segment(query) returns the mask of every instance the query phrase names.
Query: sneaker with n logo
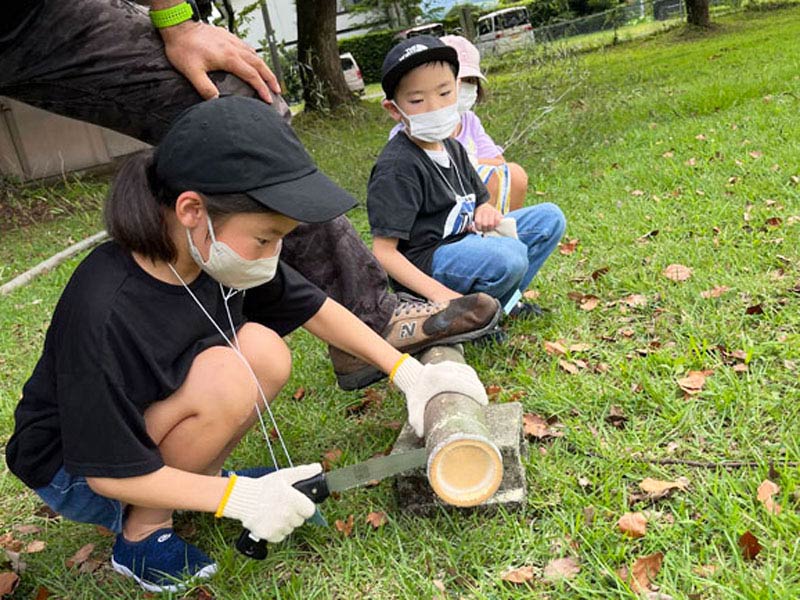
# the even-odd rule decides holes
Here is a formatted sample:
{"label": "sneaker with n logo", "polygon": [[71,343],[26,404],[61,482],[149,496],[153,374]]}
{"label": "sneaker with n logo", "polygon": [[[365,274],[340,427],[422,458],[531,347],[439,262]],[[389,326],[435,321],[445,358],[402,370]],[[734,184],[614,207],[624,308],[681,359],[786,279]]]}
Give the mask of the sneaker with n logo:
{"label": "sneaker with n logo", "polygon": [[[473,293],[445,303],[432,303],[404,293],[397,293],[399,303],[381,335],[399,351],[413,354],[435,345],[454,344],[478,339],[494,331],[502,314],[501,305],[495,298],[483,293]],[[329,351],[339,386],[346,391],[363,388],[386,376],[380,370],[330,345]]]}

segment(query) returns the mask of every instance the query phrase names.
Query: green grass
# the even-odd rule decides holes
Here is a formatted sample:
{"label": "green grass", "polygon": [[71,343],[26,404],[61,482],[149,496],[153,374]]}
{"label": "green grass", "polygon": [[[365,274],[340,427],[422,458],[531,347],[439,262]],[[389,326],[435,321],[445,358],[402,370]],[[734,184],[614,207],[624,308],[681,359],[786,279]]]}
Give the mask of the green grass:
{"label": "green grass", "polygon": [[[442,513],[429,520],[399,514],[389,482],[343,494],[321,507],[330,522],[355,514],[355,529],[349,538],[332,529],[306,527],[272,549],[265,563],[247,562],[230,547],[239,527],[204,515],[183,515],[177,520],[221,563],[221,572],[207,587],[217,598],[436,598],[435,579],[443,581],[447,598],[636,598],[613,573],[641,556],[663,551],[664,564],[655,582],[673,598],[790,599],[800,596],[800,522],[797,468],[786,463],[800,460],[800,308],[796,287],[800,281],[800,189],[795,182],[800,152],[800,10],[792,9],[725,16],[708,35],[677,29],[655,37],[555,61],[542,55],[512,56],[491,68],[489,101],[479,112],[498,142],[518,138],[506,151],[531,174],[530,201],[558,202],[569,219],[567,237],[580,240],[573,255],[554,254],[532,285],[553,313],[542,321],[511,324],[508,347],[467,348],[467,357],[487,384],[501,385],[500,402],[517,397],[529,411],[557,418],[564,426],[564,437],[533,445],[526,461],[529,493],[525,511],[489,517]],[[385,397],[381,409],[348,418],[344,409],[360,396],[338,391],[322,345],[303,332],[290,337],[295,363],[293,378],[275,405],[295,462],[313,461],[335,446],[343,451],[343,465],[365,459],[390,445],[396,433],[389,424],[403,416],[401,397],[383,383],[375,388]],[[63,561],[86,542],[95,541],[97,557],[107,557],[111,541],[87,526],[35,518],[36,498],[4,470],[0,476],[0,534],[23,522],[43,526],[42,534],[16,537],[47,541],[46,551],[27,556],[20,597],[30,597],[41,584],[61,598],[143,597],[131,584],[102,569],[89,576],[65,568]],[[77,261],[72,261],[0,301],[0,441],[11,433],[13,407],[38,355],[51,310]],[[301,114],[295,125],[320,167],[362,200],[370,169],[391,124],[376,103],[366,102],[333,120]],[[97,211],[2,235],[3,280],[101,226]],[[634,510],[651,510],[646,537],[627,541],[614,528],[641,480],[647,476],[662,479],[689,478],[690,488],[654,505],[636,504]],[[542,345],[559,339],[591,346],[572,356],[609,369],[568,375]],[[570,582],[551,585],[540,580],[543,566],[560,555],[577,557],[582,571]],[[639,462],[642,458],[753,461],[759,466],[728,471]],[[773,517],[756,501],[756,490],[774,462],[783,513]],[[265,462],[264,442],[254,430],[231,459],[235,466]],[[676,381],[690,370],[714,369],[700,394],[685,398]],[[537,578],[529,588],[500,581],[506,568],[532,565]],[[743,561],[736,539],[749,529],[764,546],[756,561]],[[693,268],[691,279],[675,284],[661,273],[672,262]],[[593,311],[583,311],[567,296],[570,292],[597,295],[602,301]],[[746,352],[747,372],[736,373],[721,348]],[[372,510],[386,510],[391,522],[375,531],[364,522]],[[606,422],[611,405],[620,407],[628,419],[623,430]],[[628,308],[619,301],[632,293],[645,295],[647,306]],[[363,207],[350,214],[360,232],[368,230]],[[700,292],[724,285],[731,289],[719,298],[702,298]],[[693,570],[708,563],[718,566],[715,574],[703,578]],[[303,401],[291,399],[298,385],[308,390]],[[543,112],[549,111],[528,130],[520,126]],[[764,314],[746,315],[747,307],[759,304]],[[593,280],[591,274],[605,266],[608,273]],[[591,505],[595,518],[588,522],[584,510]]]}

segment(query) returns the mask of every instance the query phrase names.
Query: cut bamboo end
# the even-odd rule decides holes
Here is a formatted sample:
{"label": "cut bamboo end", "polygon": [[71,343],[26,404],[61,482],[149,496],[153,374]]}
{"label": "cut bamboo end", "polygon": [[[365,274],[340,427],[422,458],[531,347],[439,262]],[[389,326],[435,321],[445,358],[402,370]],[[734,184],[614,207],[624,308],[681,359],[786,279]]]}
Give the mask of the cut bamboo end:
{"label": "cut bamboo end", "polygon": [[454,506],[469,507],[481,504],[494,495],[501,483],[503,476],[503,467],[501,455],[492,443],[480,438],[463,438],[443,443],[429,455],[428,468],[428,479],[435,493],[444,501]]}

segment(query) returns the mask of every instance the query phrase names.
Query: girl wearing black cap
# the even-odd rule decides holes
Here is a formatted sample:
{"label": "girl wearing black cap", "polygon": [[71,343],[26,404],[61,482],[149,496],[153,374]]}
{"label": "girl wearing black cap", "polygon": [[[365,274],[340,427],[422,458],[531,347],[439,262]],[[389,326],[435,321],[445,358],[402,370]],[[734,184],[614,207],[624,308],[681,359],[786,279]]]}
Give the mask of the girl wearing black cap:
{"label": "girl wearing black cap", "polygon": [[485,404],[485,392],[471,367],[450,363],[424,365],[397,350],[279,259],[282,238],[302,220],[324,222],[351,208],[355,201],[318,171],[289,127],[265,104],[249,98],[226,97],[195,105],[179,117],[154,154],[140,155],[122,167],[106,203],[105,218],[112,241],[97,248],[79,264],[59,301],[46,336],[44,350],[15,412],[16,428],[7,448],[8,467],[58,513],[77,521],[103,525],[116,533],[111,565],[150,591],[176,590],[187,577],[210,577],[218,567],[205,553],[173,533],[172,512],[176,509],[204,511],[239,520],[257,538],[278,542],[315,513],[314,503],[291,485],[320,472],[320,464],[287,468],[258,467],[234,473],[222,469],[223,463],[253,423],[273,418],[269,406],[289,377],[292,359],[281,337],[301,325],[324,340],[384,370],[406,395],[410,422],[420,436],[425,403],[439,392],[462,392]]}

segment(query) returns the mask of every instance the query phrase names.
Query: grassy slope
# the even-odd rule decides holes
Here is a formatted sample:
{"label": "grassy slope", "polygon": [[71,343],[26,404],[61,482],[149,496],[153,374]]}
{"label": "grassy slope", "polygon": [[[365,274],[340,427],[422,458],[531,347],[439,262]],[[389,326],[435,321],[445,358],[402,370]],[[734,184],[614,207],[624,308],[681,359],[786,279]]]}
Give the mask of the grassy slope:
{"label": "grassy slope", "polygon": [[[782,460],[800,460],[798,441],[799,297],[789,291],[799,280],[798,189],[789,179],[797,173],[800,12],[788,10],[726,18],[710,36],[696,36],[679,31],[549,65],[526,57],[509,57],[492,75],[493,100],[481,112],[488,129],[502,141],[568,87],[572,89],[537,128],[507,149],[508,156],[526,166],[539,199],[557,202],[569,217],[568,237],[581,240],[574,255],[554,255],[533,285],[554,314],[543,322],[512,325],[513,341],[507,348],[468,349],[468,357],[487,383],[501,385],[500,401],[520,393],[527,410],[560,419],[566,436],[542,447],[535,444],[528,460],[529,501],[525,512],[488,518],[442,514],[426,521],[397,515],[389,484],[350,493],[323,506],[329,520],[356,515],[354,534],[346,539],[334,529],[305,528],[273,550],[265,563],[244,562],[229,546],[238,529],[203,516],[179,519],[223,565],[211,588],[217,597],[358,598],[413,598],[434,596],[433,579],[443,580],[449,597],[502,598],[531,597],[531,590],[500,583],[499,576],[507,567],[533,565],[537,573],[553,557],[575,555],[582,561],[581,574],[567,585],[534,584],[534,596],[585,598],[634,597],[610,572],[642,555],[664,551],[665,563],[657,580],[665,593],[682,598],[697,592],[705,598],[793,598],[800,594],[796,469],[781,467]],[[276,405],[295,461],[315,460],[333,446],[343,450],[342,464],[364,459],[387,447],[395,434],[388,422],[403,417],[400,396],[381,385],[383,408],[355,418],[345,416],[345,407],[360,398],[336,391],[322,347],[303,333],[292,338],[296,367],[291,384]],[[10,434],[13,405],[38,353],[49,314],[75,261],[0,301],[0,440]],[[367,104],[335,122],[301,116],[297,129],[322,168],[361,199],[372,163],[389,127],[377,105]],[[101,570],[92,576],[66,572],[61,561],[90,539],[107,553],[108,541],[80,524],[46,523],[47,551],[29,557],[24,590],[44,585],[61,597],[138,597],[129,584]],[[640,541],[626,541],[613,529],[638,481],[647,476],[670,480],[682,475],[691,479],[691,489],[652,507],[648,532]],[[9,475],[0,476],[2,531],[14,523],[43,522],[30,516],[37,502]],[[755,460],[762,467],[729,472],[643,465],[631,459],[636,456]],[[611,366],[607,373],[566,374],[541,346],[544,339],[592,345],[574,357]],[[772,517],[755,501],[755,492],[774,458],[784,513]],[[714,369],[700,395],[684,398],[675,381],[691,369]],[[233,458],[237,465],[264,461],[263,443],[255,431]],[[735,541],[747,529],[765,546],[757,562],[744,563]],[[735,374],[716,347],[747,352],[748,372]],[[670,262],[692,267],[694,277],[678,285],[660,275]],[[592,312],[580,311],[566,295],[573,291],[600,296],[602,303]],[[0,247],[5,256],[53,226],[30,229]],[[391,523],[375,532],[363,521],[370,510],[387,510]],[[624,430],[614,429],[604,419],[614,404],[629,418]],[[617,300],[633,293],[646,295],[648,306],[623,310]],[[699,293],[721,284],[731,289],[718,299],[703,299]],[[692,568],[712,563],[720,567],[712,577],[701,578]],[[95,230],[85,220],[69,226],[77,237]],[[360,231],[367,229],[362,208],[351,215]],[[745,307],[760,303],[765,314],[745,316]],[[300,384],[308,390],[302,402],[290,398]],[[652,229],[660,232],[646,244],[635,240]],[[609,273],[593,281],[588,275],[606,265]],[[587,523],[584,508],[594,506],[594,522]],[[775,215],[783,220],[776,228],[764,224]]]}

